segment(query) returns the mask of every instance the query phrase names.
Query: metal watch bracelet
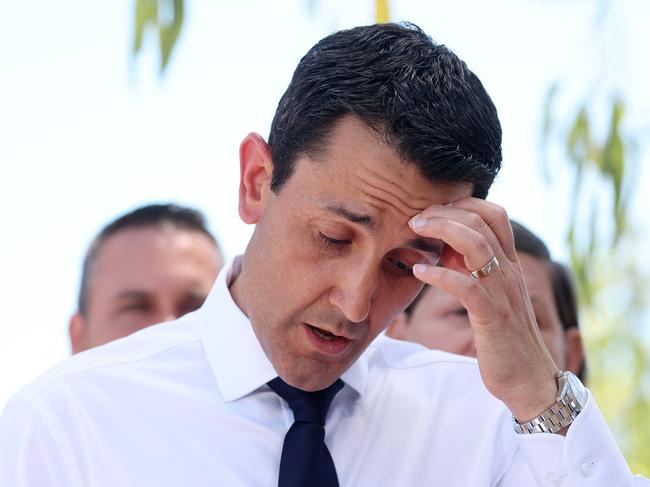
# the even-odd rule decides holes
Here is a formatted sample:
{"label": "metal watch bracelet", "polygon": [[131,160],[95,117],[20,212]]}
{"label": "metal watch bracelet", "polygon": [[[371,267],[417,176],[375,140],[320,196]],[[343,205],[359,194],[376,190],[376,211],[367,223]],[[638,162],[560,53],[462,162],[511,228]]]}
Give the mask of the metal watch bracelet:
{"label": "metal watch bracelet", "polygon": [[585,406],[587,395],[583,385],[575,375],[569,372],[558,372],[557,376],[558,382],[558,396],[555,403],[535,418],[529,421],[520,424],[513,415],[513,426],[516,432],[520,434],[549,433],[556,433],[571,424]]}

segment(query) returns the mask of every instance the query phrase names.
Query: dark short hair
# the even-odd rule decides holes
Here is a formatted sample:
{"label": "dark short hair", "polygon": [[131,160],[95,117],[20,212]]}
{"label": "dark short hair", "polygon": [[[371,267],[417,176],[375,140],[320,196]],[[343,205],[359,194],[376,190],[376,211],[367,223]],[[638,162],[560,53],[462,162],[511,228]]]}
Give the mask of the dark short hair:
{"label": "dark short hair", "polygon": [[390,23],[359,27],[334,33],[318,42],[301,60],[286,91],[280,101],[272,123],[269,138],[273,163],[272,190],[278,192],[291,175],[297,158],[305,156],[315,159],[326,152],[326,144],[336,122],[346,116],[354,116],[379,135],[405,162],[415,164],[425,178],[437,182],[472,183],[475,197],[484,198],[501,166],[501,129],[496,109],[477,76],[448,48],[435,42],[418,27],[409,23]]}
{"label": "dark short hair", "polygon": [[78,298],[78,311],[83,314],[87,312],[89,284],[95,262],[102,246],[109,237],[123,230],[136,228],[153,227],[169,227],[179,230],[195,231],[204,234],[219,249],[216,239],[207,228],[204,215],[198,210],[174,204],[154,204],[137,208],[119,217],[104,227],[91,243],[83,261],[81,283]]}

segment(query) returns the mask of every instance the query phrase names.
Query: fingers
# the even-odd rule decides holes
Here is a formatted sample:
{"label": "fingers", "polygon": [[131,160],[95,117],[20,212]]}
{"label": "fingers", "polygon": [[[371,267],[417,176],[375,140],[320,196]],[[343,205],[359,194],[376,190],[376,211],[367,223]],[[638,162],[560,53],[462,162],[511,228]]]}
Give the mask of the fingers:
{"label": "fingers", "polygon": [[[426,219],[415,220],[412,226],[420,235],[443,240],[464,258],[464,262],[466,270],[473,270],[481,268],[493,258],[498,250],[498,241],[484,223],[482,230],[487,235],[469,226],[468,217],[469,213],[463,210],[455,210],[457,219],[444,218],[436,216]],[[475,226],[480,226],[476,221]]]}
{"label": "fingers", "polygon": [[480,321],[488,320],[489,316],[480,316],[481,311],[489,312],[494,306],[494,300],[484,287],[480,284],[478,280],[469,278],[465,275],[457,271],[451,269],[423,264],[416,264],[413,268],[414,274],[417,278],[430,285],[438,287],[455,296],[459,299],[464,307]]}
{"label": "fingers", "polygon": [[502,249],[503,255],[513,262],[517,261],[515,245],[509,218],[505,209],[495,204],[475,198],[467,197],[456,201],[451,205],[434,205],[423,211],[418,217],[430,218],[435,217],[448,218],[460,221],[475,230],[485,235],[491,241],[490,237],[494,237],[493,248],[498,242],[498,247]]}

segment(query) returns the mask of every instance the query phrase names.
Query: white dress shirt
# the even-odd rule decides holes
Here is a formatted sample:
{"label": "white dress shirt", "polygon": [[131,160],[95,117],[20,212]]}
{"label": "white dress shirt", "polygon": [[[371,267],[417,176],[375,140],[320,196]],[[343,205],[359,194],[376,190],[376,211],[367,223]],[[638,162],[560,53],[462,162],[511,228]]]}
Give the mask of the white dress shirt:
{"label": "white dress shirt", "polygon": [[[228,291],[228,265],[221,273],[203,308],[174,322],[151,327],[119,341],[73,356],[12,397],[0,418],[0,487],[67,487],[276,486],[283,440],[294,419],[288,405],[265,384],[277,375],[253,333],[249,320],[237,307]],[[513,431],[510,412],[483,387],[475,360],[381,337],[377,339],[342,377],[346,385],[334,399],[326,423],[326,443],[333,457],[341,487],[414,486],[600,486],[650,485],[640,478],[633,478],[592,398],[564,437],[550,434],[518,435]]]}

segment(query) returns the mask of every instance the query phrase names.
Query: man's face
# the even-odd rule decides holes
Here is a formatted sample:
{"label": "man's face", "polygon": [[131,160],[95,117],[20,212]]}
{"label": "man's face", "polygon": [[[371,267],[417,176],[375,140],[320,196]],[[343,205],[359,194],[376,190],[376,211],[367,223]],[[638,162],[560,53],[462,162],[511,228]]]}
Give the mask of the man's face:
{"label": "man's face", "polygon": [[268,189],[268,174],[261,179],[261,211],[254,234],[245,255],[241,273],[231,288],[232,295],[249,317],[262,347],[279,374],[288,383],[305,390],[323,389],[337,379],[420,290],[421,284],[409,270],[418,262],[436,263],[442,249],[442,242],[417,236],[407,225],[409,219],[432,204],[444,204],[471,194],[472,186],[463,184],[434,184],[422,177],[414,165],[406,164],[372,132],[356,119],[348,117],[337,123],[327,144],[327,151],[315,161],[303,156],[296,161],[294,173],[276,195]]}
{"label": "man's face", "polygon": [[429,348],[437,349],[463,355],[475,357],[476,353],[473,334],[467,311],[457,297],[433,286],[428,286],[413,308],[409,318],[404,313],[392,323],[387,333],[391,337],[419,343]]}
{"label": "man's face", "polygon": [[[476,356],[473,332],[466,310],[457,298],[436,287],[428,287],[417,303],[408,319],[403,315],[391,324],[389,335],[395,338],[416,342],[431,348],[469,356]],[[559,369],[566,370],[568,354],[580,355],[580,364],[582,360],[581,343],[578,350],[567,349],[568,334],[578,333],[577,329],[565,333],[558,315],[548,269],[543,262],[525,253],[518,254],[542,339]],[[579,366],[572,370],[578,372]]]}
{"label": "man's face", "polygon": [[199,232],[165,227],[153,226],[121,230],[107,238],[101,246],[90,274],[86,314],[74,314],[71,321],[70,330],[73,349],[75,353],[128,335],[152,324],[172,320],[199,307],[207,295],[222,264],[221,256],[211,239]]}

